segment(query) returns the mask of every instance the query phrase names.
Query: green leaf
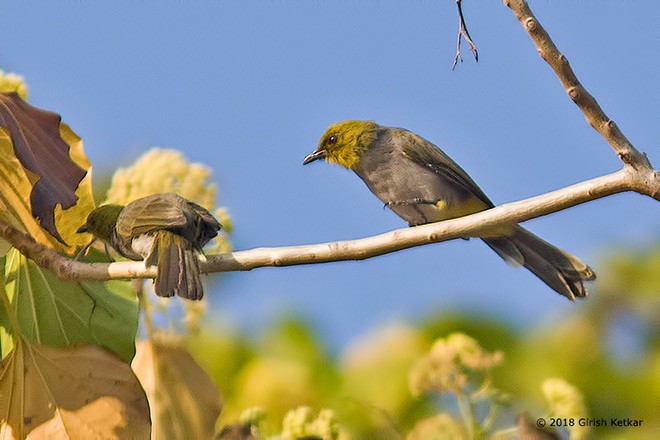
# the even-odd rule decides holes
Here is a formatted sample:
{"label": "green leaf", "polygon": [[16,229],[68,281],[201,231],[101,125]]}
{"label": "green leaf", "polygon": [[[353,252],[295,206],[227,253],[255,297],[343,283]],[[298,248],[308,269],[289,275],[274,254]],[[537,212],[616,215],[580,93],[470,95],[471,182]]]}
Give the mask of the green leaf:
{"label": "green leaf", "polygon": [[[135,339],[138,323],[139,305],[129,281],[89,282],[74,282],[61,280],[52,273],[40,267],[12,248],[6,256],[5,273],[5,289],[13,310],[18,319],[22,338],[34,343],[55,346],[62,346],[80,343],[99,345],[110,349],[126,362],[130,362],[135,353]],[[4,333],[9,327],[6,311],[2,310],[0,314],[0,325],[5,328],[0,330],[0,341],[3,358],[12,349],[13,345]],[[91,261],[100,261],[102,253],[93,252]]]}
{"label": "green leaf", "polygon": [[[0,301],[0,359],[4,358],[6,354],[10,352],[14,346],[13,339],[11,335],[10,324],[7,315],[7,311],[4,305],[6,301]],[[6,259],[4,256],[0,258],[0,286],[5,286],[5,274],[3,269],[5,266]]]}

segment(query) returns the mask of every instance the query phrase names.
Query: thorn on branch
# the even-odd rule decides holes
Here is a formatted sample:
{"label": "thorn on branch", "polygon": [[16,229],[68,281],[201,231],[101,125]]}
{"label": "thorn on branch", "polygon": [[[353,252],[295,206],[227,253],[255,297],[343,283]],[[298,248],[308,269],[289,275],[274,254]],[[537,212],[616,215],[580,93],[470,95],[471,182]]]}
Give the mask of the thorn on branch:
{"label": "thorn on branch", "polygon": [[464,18],[462,10],[461,0],[456,0],[459,18],[459,28],[457,42],[457,49],[452,68],[454,70],[458,62],[458,61],[462,62],[461,51],[461,39],[465,38],[470,47],[470,51],[473,55],[477,63],[478,61],[478,54],[476,46],[473,41],[469,34]]}

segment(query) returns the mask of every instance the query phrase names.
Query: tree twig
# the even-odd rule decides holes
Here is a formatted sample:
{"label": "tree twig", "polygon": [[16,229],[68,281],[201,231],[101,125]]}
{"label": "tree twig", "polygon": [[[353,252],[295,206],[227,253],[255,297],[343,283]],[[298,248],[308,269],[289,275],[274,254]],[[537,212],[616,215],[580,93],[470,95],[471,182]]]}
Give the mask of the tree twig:
{"label": "tree twig", "polygon": [[618,127],[615,122],[606,115],[596,100],[579,81],[567,59],[558,49],[547,32],[536,18],[525,0],[504,0],[504,4],[512,10],[533,41],[540,55],[550,66],[554,71],[567,93],[584,114],[587,121],[610,145],[624,163],[624,167],[628,167],[640,174],[640,181],[644,181],[647,189],[644,193],[660,201],[660,175],[652,166],[646,155],[635,148]]}
{"label": "tree twig", "polygon": [[458,61],[462,62],[461,51],[461,39],[464,38],[468,43],[470,47],[470,50],[474,57],[476,62],[478,62],[478,54],[476,46],[473,41],[467,29],[462,10],[461,0],[456,0],[459,18],[459,28],[457,40],[457,48],[455,57],[452,66],[452,70],[454,70],[458,62]]}
{"label": "tree twig", "polygon": [[[400,229],[378,235],[356,240],[307,245],[272,248],[262,248],[208,256],[202,267],[203,272],[247,271],[255,268],[271,266],[288,266],[352,260],[362,260],[412,247],[467,237],[477,237],[484,232],[505,224],[517,223],[545,215],[609,195],[626,191],[644,192],[646,188],[638,179],[639,175],[623,169],[617,172],[583,182],[558,190],[528,199],[503,205],[465,217],[409,228]],[[155,278],[156,267],[145,268],[144,262],[83,263],[60,255],[36,242],[28,235],[7,224],[0,222],[0,235],[21,252],[41,266],[50,270],[62,279],[79,280],[99,280],[141,278]]]}

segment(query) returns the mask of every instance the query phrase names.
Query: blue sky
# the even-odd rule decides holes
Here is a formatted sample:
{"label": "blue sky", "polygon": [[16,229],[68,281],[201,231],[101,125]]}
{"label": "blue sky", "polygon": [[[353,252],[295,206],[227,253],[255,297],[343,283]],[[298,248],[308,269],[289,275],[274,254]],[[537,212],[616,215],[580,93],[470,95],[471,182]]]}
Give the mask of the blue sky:
{"label": "blue sky", "polygon": [[[354,1],[136,2],[2,2],[0,69],[25,75],[32,104],[58,113],[81,136],[97,174],[129,163],[152,146],[177,148],[191,160],[209,165],[219,186],[218,203],[228,207],[236,228],[231,240],[236,250],[362,238],[406,225],[386,209],[351,172],[321,162],[302,167],[302,158],[313,149],[327,125],[345,119],[372,119],[382,124],[405,127],[436,143],[465,168],[496,203],[519,200],[617,170],[621,165],[611,149],[584,120],[509,9],[499,1],[464,2],[464,11],[481,57],[476,64],[465,50],[463,63],[452,71],[457,25],[454,0],[410,2]],[[366,261],[286,268],[268,268],[216,277],[208,292],[213,308],[242,330],[256,331],[285,311],[303,312],[336,347],[378,324],[425,316],[430,311],[459,309],[474,313],[499,314],[522,326],[550,320],[578,307],[551,291],[526,270],[510,268],[479,240],[458,241],[404,251]],[[660,87],[657,80],[660,69],[660,4],[656,2],[544,2],[533,2],[533,10],[569,60],[582,82],[638,148],[647,152],[657,168],[660,158]],[[622,246],[642,246],[659,238],[660,212],[653,200],[634,194],[621,194],[525,223],[530,230],[598,267],[601,252]]]}

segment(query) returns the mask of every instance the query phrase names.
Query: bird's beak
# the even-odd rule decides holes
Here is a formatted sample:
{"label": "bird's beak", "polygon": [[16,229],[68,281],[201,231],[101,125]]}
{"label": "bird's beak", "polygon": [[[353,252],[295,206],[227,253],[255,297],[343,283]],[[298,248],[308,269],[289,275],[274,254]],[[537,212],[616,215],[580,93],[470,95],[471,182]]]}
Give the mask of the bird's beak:
{"label": "bird's beak", "polygon": [[319,149],[321,150],[317,150],[306,156],[303,162],[303,166],[314,161],[325,158],[327,153],[325,149]]}
{"label": "bird's beak", "polygon": [[85,233],[89,232],[87,224],[84,224],[75,232],[80,233]]}

